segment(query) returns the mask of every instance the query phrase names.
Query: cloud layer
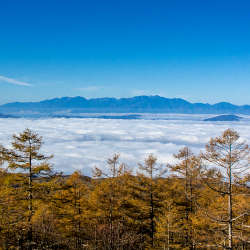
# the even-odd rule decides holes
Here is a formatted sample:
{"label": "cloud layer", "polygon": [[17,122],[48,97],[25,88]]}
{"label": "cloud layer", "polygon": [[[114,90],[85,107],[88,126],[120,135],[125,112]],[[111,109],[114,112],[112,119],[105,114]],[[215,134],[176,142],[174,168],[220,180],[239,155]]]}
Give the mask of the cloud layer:
{"label": "cloud layer", "polygon": [[97,166],[104,168],[107,160],[115,153],[120,153],[122,161],[126,163],[131,167],[136,167],[138,162],[142,162],[147,155],[151,153],[155,154],[158,158],[159,163],[165,164],[174,160],[172,155],[178,151],[182,146],[190,146],[195,153],[199,153],[210,138],[220,135],[226,128],[232,128],[238,131],[242,137],[249,143],[250,141],[250,121],[244,121],[232,123],[227,122],[215,123],[209,123],[196,120],[189,120],[187,116],[185,120],[180,119],[172,120],[115,120],[93,119],[41,119],[37,120],[21,119],[0,119],[0,143],[10,147],[11,134],[22,132],[26,127],[34,130],[43,136],[45,143],[43,147],[43,152],[54,155],[53,161],[55,169],[69,173],[80,168],[84,174],[90,175],[92,167]]}

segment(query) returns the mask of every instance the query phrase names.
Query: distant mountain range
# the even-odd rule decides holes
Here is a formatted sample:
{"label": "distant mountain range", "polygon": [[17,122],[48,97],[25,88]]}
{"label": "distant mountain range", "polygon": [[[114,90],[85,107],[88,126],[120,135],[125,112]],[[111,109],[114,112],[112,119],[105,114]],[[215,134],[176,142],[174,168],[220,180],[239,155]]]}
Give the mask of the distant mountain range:
{"label": "distant mountain range", "polygon": [[67,97],[57,98],[36,102],[18,102],[8,103],[0,106],[0,113],[7,115],[29,116],[44,115],[50,116],[59,115],[74,115],[76,116],[81,113],[165,113],[210,114],[243,114],[250,115],[250,105],[237,106],[227,102],[221,102],[213,105],[206,103],[191,103],[183,99],[177,98],[166,98],[159,96],[138,96],[130,98],[102,98],[88,99],[78,96],[76,97]]}
{"label": "distant mountain range", "polygon": [[204,121],[240,121],[242,118],[238,116],[234,115],[218,115],[220,116],[216,116],[211,118],[204,119]]}

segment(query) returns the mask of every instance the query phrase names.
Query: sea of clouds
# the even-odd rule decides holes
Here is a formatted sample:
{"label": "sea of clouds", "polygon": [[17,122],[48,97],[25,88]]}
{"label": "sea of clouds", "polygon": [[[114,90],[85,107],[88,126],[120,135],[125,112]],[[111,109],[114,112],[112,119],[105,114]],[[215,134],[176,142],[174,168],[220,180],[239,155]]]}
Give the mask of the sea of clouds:
{"label": "sea of clouds", "polygon": [[75,170],[81,170],[84,175],[91,175],[93,166],[105,168],[107,159],[116,153],[120,153],[120,161],[126,163],[131,168],[136,168],[138,163],[143,163],[143,160],[151,153],[157,156],[159,164],[171,163],[174,161],[173,154],[178,152],[179,149],[185,146],[190,146],[194,153],[199,153],[204,147],[211,137],[219,136],[222,132],[228,128],[232,128],[239,132],[243,139],[250,143],[250,120],[248,117],[238,122],[202,122],[203,116],[182,116],[181,115],[174,117],[167,116],[151,117],[149,116],[139,120],[99,119],[94,118],[88,119],[5,119],[0,119],[0,144],[9,147],[12,135],[20,133],[26,128],[30,128],[43,136],[44,144],[41,150],[47,154],[53,154],[54,158],[51,161],[57,171],[62,171],[66,173],[71,173]]}

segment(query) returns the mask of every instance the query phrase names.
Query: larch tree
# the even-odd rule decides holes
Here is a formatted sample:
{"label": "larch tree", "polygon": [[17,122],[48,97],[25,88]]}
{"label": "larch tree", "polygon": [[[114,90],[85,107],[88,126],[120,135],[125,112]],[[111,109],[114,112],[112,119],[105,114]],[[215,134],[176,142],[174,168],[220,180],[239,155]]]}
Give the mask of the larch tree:
{"label": "larch tree", "polygon": [[[249,217],[249,207],[244,206],[241,210],[235,209],[238,207],[237,200],[238,196],[242,194],[242,199],[247,199],[241,191],[241,187],[247,184],[247,178],[244,177],[247,171],[249,171],[249,147],[245,142],[241,140],[239,135],[235,130],[227,129],[220,137],[212,138],[206,146],[206,150],[201,156],[204,162],[204,168],[203,177],[204,181],[212,191],[222,197],[218,199],[220,205],[223,204],[223,199],[227,199],[227,204],[225,204],[227,211],[225,211],[221,206],[222,214],[215,216],[207,214],[213,221],[228,228],[225,232],[227,244],[226,241],[220,245],[227,249],[234,249],[234,239],[236,240],[238,236],[236,234],[236,226],[238,221],[242,221],[244,218]],[[217,209],[213,211],[218,211],[218,207]]]}
{"label": "larch tree", "polygon": [[52,198],[52,212],[56,215],[57,221],[58,229],[61,235],[64,235],[64,240],[66,244],[71,246],[72,249],[83,249],[86,242],[86,232],[85,221],[88,199],[88,187],[84,180],[84,176],[82,175],[80,171],[76,171],[68,177],[58,188],[54,194]]}
{"label": "larch tree", "polygon": [[196,211],[197,187],[199,183],[200,165],[200,161],[198,157],[196,157],[188,147],[183,147],[185,148],[180,149],[178,154],[173,156],[178,160],[178,163],[174,165],[167,165],[173,175],[173,178],[177,178],[174,184],[175,193],[179,188],[180,195],[173,201],[178,209],[179,206],[180,219],[182,216],[181,210],[184,209],[183,218],[177,221],[182,222],[177,225],[180,232],[182,229],[182,235],[184,235],[185,241],[183,248],[194,249],[196,244],[193,225],[192,224],[192,219],[194,218]]}
{"label": "larch tree", "polygon": [[124,228],[123,214],[123,210],[122,208],[124,200],[123,191],[125,187],[121,185],[128,172],[124,164],[119,162],[119,155],[115,154],[112,158],[108,159],[106,169],[95,168],[94,172],[94,176],[100,178],[104,178],[103,180],[97,179],[95,187],[91,195],[90,202],[92,208],[92,212],[94,219],[99,226],[96,229],[95,235],[97,236],[96,243],[99,238],[99,245],[94,247],[105,249],[121,249],[125,248],[129,244],[128,240],[129,236]]}
{"label": "larch tree", "polygon": [[157,158],[151,154],[144,160],[144,164],[139,164],[139,171],[137,174],[138,179],[137,180],[137,189],[139,190],[138,197],[142,202],[140,206],[143,212],[143,210],[148,214],[149,224],[149,234],[150,240],[149,244],[151,248],[155,247],[156,220],[159,214],[159,211],[162,206],[162,201],[163,201],[160,197],[161,193],[159,189],[159,181],[161,177],[163,177],[167,170],[162,167],[162,165],[157,164]]}
{"label": "larch tree", "polygon": [[27,232],[27,248],[32,249],[33,240],[32,229],[32,218],[35,212],[34,203],[41,198],[41,194],[46,188],[46,178],[50,177],[51,172],[52,168],[48,161],[53,156],[46,156],[40,152],[42,144],[42,138],[38,134],[34,132],[29,129],[25,129],[23,132],[17,135],[13,135],[12,148],[10,149],[3,149],[2,151],[4,158],[8,163],[8,168],[19,172],[19,182],[15,185],[23,190],[24,200],[26,200],[27,216],[26,228]]}

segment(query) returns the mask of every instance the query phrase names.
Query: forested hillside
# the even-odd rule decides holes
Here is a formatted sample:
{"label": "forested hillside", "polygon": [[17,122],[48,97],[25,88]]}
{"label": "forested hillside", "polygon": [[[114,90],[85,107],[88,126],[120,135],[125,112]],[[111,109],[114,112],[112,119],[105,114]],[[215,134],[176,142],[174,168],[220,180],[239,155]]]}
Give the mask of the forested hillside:
{"label": "forested hillside", "polygon": [[176,164],[158,164],[156,156],[150,155],[132,171],[123,163],[119,161],[119,155],[115,155],[107,161],[106,169],[96,167],[93,171],[93,177],[86,177],[77,171],[68,176],[54,171],[50,161],[53,155],[42,155],[41,150],[43,142],[41,137],[33,131],[26,129],[22,134],[13,135],[11,148],[0,146],[0,161],[2,166],[0,174],[0,249],[105,249],[110,250],[153,249],[250,249],[250,185],[250,173],[249,168],[250,154],[248,145],[242,141],[237,132],[228,129],[220,136],[210,140],[200,155],[193,154],[189,148],[185,147],[176,152]]}

